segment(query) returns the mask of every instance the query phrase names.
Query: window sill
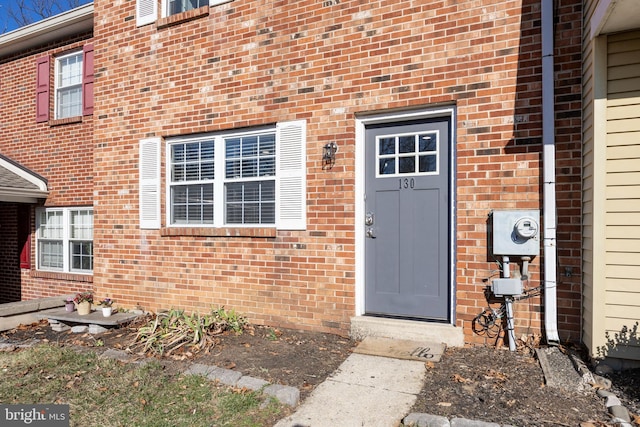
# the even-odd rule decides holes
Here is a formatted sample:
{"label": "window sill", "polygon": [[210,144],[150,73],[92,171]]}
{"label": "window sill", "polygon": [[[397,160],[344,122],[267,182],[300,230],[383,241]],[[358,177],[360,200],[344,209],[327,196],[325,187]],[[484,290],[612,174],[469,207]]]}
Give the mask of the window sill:
{"label": "window sill", "polygon": [[50,126],[56,126],[75,123],[80,123],[84,120],[82,116],[75,116],[73,117],[64,118],[62,119],[50,120],[49,123]]}
{"label": "window sill", "polygon": [[38,270],[33,270],[30,275],[35,278],[39,278],[59,280],[72,281],[78,282],[93,283],[93,275],[61,272],[44,271]]}
{"label": "window sill", "polygon": [[209,6],[203,6],[203,7],[172,15],[159,19],[157,23],[157,29],[161,29],[193,20],[208,16],[209,14]]}
{"label": "window sill", "polygon": [[163,227],[161,230],[161,236],[186,236],[223,237],[249,237],[270,238],[274,238],[277,236],[277,232],[276,228],[268,227],[252,227],[248,228],[242,227],[229,227],[221,228],[199,227]]}

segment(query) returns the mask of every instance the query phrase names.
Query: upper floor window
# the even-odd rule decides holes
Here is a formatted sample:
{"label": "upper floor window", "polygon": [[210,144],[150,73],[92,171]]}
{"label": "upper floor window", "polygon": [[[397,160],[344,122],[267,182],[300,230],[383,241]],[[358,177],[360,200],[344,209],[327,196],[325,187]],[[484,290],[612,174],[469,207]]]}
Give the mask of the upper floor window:
{"label": "upper floor window", "polygon": [[58,119],[82,115],[82,88],[83,52],[76,52],[71,54],[66,55],[56,58],[55,65],[55,118]]}
{"label": "upper floor window", "polygon": [[37,268],[41,270],[82,273],[93,273],[93,208],[44,208],[37,211],[36,235],[37,241]]}
{"label": "upper floor window", "polygon": [[[165,18],[192,10],[207,6],[211,7],[230,2],[234,0],[147,0],[146,0],[136,0],[136,23],[138,27],[156,22],[160,18]],[[203,11],[201,16],[207,16],[209,11]],[[158,16],[158,10],[161,10],[161,17]],[[192,15],[189,19],[193,19]]]}
{"label": "upper floor window", "polygon": [[185,12],[189,10],[194,9],[205,6],[209,4],[209,0],[169,0],[167,3],[167,16],[180,13]]}
{"label": "upper floor window", "polygon": [[[48,55],[36,59],[36,122],[48,122],[50,118],[50,101],[52,97],[54,101],[53,115],[55,119],[64,119],[92,115],[94,107],[94,95],[93,91],[94,75],[93,71],[94,65],[94,49],[92,44],[86,44],[82,50],[53,57]],[[53,90],[53,97],[49,96]],[[54,66],[49,65],[53,62]]]}

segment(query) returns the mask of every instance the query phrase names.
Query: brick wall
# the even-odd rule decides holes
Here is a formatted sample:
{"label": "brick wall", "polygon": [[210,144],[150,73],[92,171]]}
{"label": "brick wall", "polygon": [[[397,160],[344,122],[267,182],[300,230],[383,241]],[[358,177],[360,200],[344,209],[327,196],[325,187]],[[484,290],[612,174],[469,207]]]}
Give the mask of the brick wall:
{"label": "brick wall", "polygon": [[[36,59],[46,55],[54,56],[73,50],[81,50],[83,45],[90,41],[90,35],[85,34],[58,43],[21,53],[17,56],[0,58],[0,153],[47,179],[49,194],[44,206],[91,206],[93,202],[93,118],[85,115],[80,122],[54,125],[56,121],[36,123],[36,106],[35,102],[36,86]],[[91,278],[68,274],[44,273],[35,271],[35,236],[32,236],[32,268],[20,270],[17,256],[12,258],[10,273],[3,269],[2,281],[11,280],[10,288],[20,290],[16,298],[24,300],[71,293],[91,287]],[[0,251],[12,251],[17,254],[17,242],[3,239],[0,243]],[[9,222],[12,211],[2,208],[2,214]],[[31,229],[33,233],[35,221],[33,208],[31,214]],[[50,105],[53,109],[53,88],[50,92]],[[51,61],[51,88],[53,84],[53,61]],[[4,230],[4,220],[1,225]]]}
{"label": "brick wall", "polygon": [[2,271],[2,292],[0,292],[0,303],[20,301],[21,292],[20,279],[20,268],[18,246],[18,210],[16,204],[0,203],[0,242],[0,271]]}
{"label": "brick wall", "polygon": [[582,37],[581,20],[582,8],[580,3],[564,0],[556,4],[555,68],[556,118],[556,150],[557,196],[558,228],[557,233],[558,247],[558,325],[562,339],[577,341],[581,339],[580,329],[581,321],[581,297],[582,291],[581,278],[582,274],[581,263],[582,218],[581,197],[582,186],[581,182],[582,170],[581,152],[582,148],[582,137],[576,130],[582,127],[582,50],[579,44]]}
{"label": "brick wall", "polygon": [[[446,1],[398,2],[342,0],[238,1],[189,13],[181,23],[176,17],[139,28],[135,26],[135,2],[95,1],[96,90],[95,133],[95,283],[97,294],[113,297],[124,305],[153,310],[175,306],[192,310],[207,310],[211,305],[233,307],[257,322],[344,333],[355,310],[355,114],[442,105],[456,105],[456,239],[457,325],[464,327],[468,341],[485,342],[488,338],[471,333],[471,321],[486,305],[483,289],[496,266],[487,252],[487,216],[492,209],[541,209],[541,98],[540,9],[539,1]],[[166,137],[268,124],[295,119],[307,119],[307,231],[279,232],[273,237],[175,236],[168,232],[138,229],[138,141],[149,136]],[[579,1],[566,0],[559,3],[556,70],[558,142],[559,245],[560,265],[573,268],[573,276],[559,284],[561,338],[574,338],[579,325],[579,224],[580,112]],[[518,333],[541,333],[541,299],[532,299],[516,305]],[[321,169],[321,146],[335,140],[341,148],[334,169]],[[541,285],[541,257],[532,262],[528,287]]]}

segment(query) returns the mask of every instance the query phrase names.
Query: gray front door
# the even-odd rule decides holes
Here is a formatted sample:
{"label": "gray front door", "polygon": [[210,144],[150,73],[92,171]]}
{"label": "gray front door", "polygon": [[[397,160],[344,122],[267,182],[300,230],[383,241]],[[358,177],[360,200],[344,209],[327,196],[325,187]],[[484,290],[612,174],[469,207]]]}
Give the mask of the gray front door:
{"label": "gray front door", "polygon": [[365,229],[365,314],[437,320],[450,320],[450,238],[449,165],[451,144],[449,131],[451,118],[442,118],[390,124],[367,126],[365,136],[366,202],[362,225]]}

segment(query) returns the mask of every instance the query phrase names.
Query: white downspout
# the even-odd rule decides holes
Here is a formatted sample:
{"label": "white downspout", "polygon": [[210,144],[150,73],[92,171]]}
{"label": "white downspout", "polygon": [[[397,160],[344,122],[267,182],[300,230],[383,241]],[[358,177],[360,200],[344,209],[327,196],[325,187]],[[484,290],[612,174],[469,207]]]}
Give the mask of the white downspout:
{"label": "white downspout", "polygon": [[544,271],[544,321],[547,343],[559,342],[557,326],[557,273],[556,269],[557,259],[556,236],[556,200],[555,145],[554,80],[554,12],[553,0],[541,0],[542,62],[542,94],[543,154],[543,213]]}

